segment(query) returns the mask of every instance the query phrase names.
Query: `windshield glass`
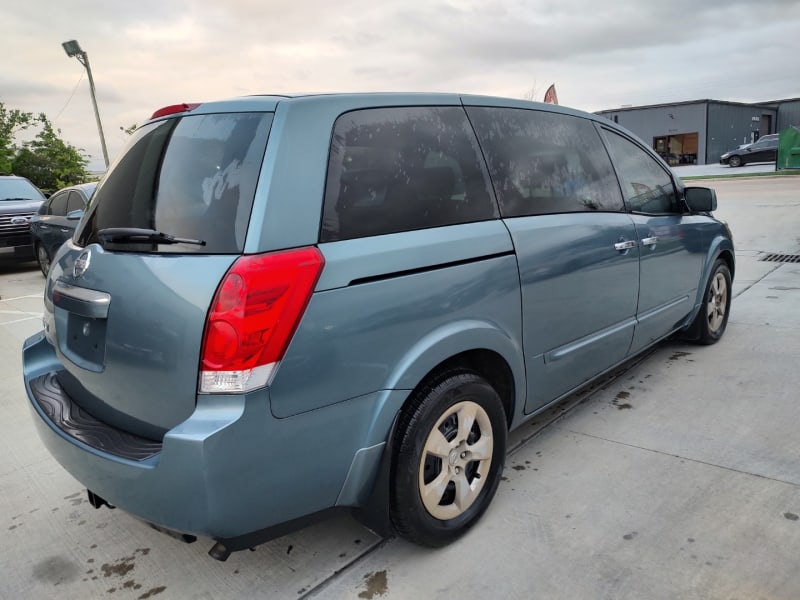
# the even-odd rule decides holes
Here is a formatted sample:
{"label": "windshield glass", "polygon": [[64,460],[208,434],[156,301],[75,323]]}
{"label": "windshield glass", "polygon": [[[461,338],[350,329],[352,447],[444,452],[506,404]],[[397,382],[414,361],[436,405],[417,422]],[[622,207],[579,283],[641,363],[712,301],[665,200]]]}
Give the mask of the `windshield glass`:
{"label": "windshield glass", "polygon": [[227,113],[204,115],[192,115],[155,122],[144,126],[135,133],[125,150],[96,189],[88,214],[75,240],[80,246],[102,241],[98,233],[104,229],[125,228],[148,229],[176,237],[205,241],[204,245],[159,243],[156,237],[144,242],[102,242],[107,249],[116,251],[219,254],[238,253],[242,251],[258,177],[272,120],[272,113]]}
{"label": "windshield glass", "polygon": [[44,200],[43,194],[31,183],[27,179],[7,178],[0,178],[0,201],[13,200],[35,200],[40,201]]}

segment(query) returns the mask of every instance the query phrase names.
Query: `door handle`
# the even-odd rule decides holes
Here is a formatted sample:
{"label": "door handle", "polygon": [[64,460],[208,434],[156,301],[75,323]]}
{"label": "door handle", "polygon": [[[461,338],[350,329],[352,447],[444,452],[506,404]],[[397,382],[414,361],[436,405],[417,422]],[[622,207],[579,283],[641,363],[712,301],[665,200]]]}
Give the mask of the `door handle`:
{"label": "door handle", "polygon": [[642,245],[647,246],[653,246],[658,242],[658,238],[655,236],[651,237],[648,237],[641,240]]}
{"label": "door handle", "polygon": [[636,246],[636,242],[631,240],[629,241],[621,241],[614,244],[614,248],[619,251],[623,251],[631,249]]}

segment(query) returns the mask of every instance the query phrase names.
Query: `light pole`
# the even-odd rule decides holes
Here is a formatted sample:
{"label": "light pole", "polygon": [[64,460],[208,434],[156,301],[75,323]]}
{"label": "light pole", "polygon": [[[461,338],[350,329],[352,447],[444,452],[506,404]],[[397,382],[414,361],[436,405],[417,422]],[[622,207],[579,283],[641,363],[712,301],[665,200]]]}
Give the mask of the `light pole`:
{"label": "light pole", "polygon": [[87,53],[81,49],[79,43],[75,40],[65,41],[62,45],[68,57],[76,57],[79,62],[84,66],[87,72],[90,88],[91,97],[100,138],[103,155],[106,168],[109,166],[109,159],[98,108],[95,92],[95,87],[89,62]]}

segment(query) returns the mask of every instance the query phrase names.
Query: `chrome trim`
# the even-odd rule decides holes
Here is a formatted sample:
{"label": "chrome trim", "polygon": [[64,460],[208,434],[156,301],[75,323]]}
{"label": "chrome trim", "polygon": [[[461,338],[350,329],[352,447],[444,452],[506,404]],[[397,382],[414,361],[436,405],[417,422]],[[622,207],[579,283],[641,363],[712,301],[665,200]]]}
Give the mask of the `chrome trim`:
{"label": "chrome trim", "polygon": [[654,236],[652,237],[648,237],[641,240],[642,245],[648,246],[649,245],[654,245],[658,242],[658,238]]}
{"label": "chrome trim", "polygon": [[636,241],[621,241],[614,244],[614,248],[619,251],[629,250],[636,246]]}
{"label": "chrome trim", "polygon": [[59,280],[55,284],[53,290],[53,302],[55,306],[82,316],[93,318],[107,318],[111,297],[108,293],[91,289],[74,286]]}

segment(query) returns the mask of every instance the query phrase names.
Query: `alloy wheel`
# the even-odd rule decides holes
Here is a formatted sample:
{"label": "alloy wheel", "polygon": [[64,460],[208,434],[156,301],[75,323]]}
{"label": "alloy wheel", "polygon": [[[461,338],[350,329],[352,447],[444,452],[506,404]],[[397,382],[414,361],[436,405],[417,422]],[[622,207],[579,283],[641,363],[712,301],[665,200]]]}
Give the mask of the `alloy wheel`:
{"label": "alloy wheel", "polygon": [[714,275],[709,289],[707,305],[708,326],[710,332],[715,332],[719,330],[724,321],[727,303],[728,289],[726,280],[723,274],[718,272]]}
{"label": "alloy wheel", "polygon": [[425,441],[420,461],[419,476],[419,492],[426,510],[435,518],[442,520],[452,519],[464,513],[473,503],[485,485],[492,462],[493,450],[492,428],[489,416],[481,406],[471,401],[462,401],[448,408],[438,420]]}

